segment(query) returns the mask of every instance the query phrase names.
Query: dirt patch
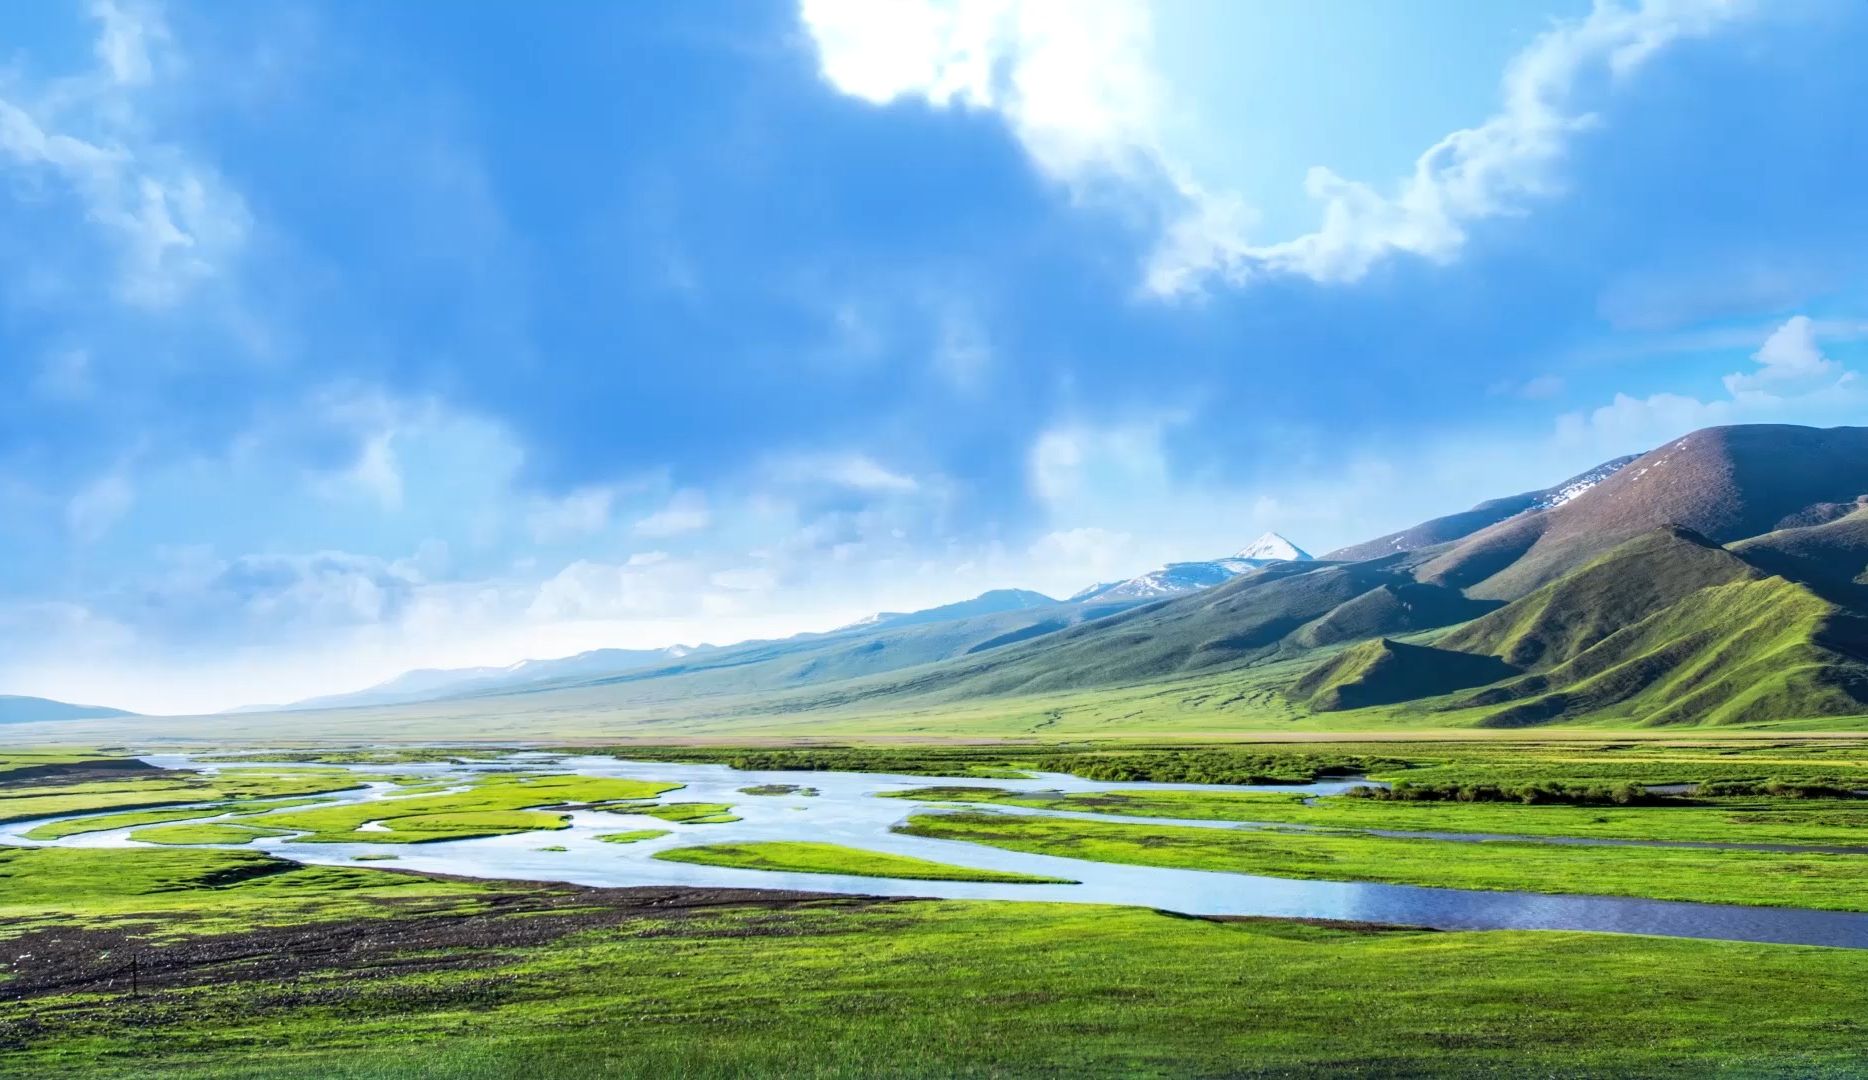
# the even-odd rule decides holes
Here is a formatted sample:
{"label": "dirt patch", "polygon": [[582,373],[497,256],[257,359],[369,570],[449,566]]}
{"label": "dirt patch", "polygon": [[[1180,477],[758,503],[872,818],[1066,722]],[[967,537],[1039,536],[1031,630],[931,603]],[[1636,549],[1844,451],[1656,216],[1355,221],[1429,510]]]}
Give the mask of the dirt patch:
{"label": "dirt patch", "polygon": [[88,760],[19,767],[0,772],[0,789],[17,786],[42,786],[49,780],[63,785],[100,781],[118,781],[152,775],[172,776],[179,775],[135,759],[94,759]]}
{"label": "dirt patch", "polygon": [[[571,933],[638,923],[640,933],[669,932],[669,922],[735,909],[771,914],[721,922],[721,936],[793,936],[808,929],[782,914],[806,908],[860,908],[900,903],[901,899],[763,890],[650,887],[609,889],[570,886],[546,890],[511,882],[513,889],[464,898],[475,909],[461,912],[458,901],[390,898],[381,902],[400,909],[389,915],[255,929],[235,933],[154,940],[127,928],[49,927],[9,939],[11,978],[0,984],[0,1002],[17,1002],[48,995],[81,992],[127,993],[250,980],[279,981],[324,971],[343,970],[351,982],[416,973],[493,968],[509,961],[511,951],[544,944]],[[161,932],[160,917],[137,928]]]}

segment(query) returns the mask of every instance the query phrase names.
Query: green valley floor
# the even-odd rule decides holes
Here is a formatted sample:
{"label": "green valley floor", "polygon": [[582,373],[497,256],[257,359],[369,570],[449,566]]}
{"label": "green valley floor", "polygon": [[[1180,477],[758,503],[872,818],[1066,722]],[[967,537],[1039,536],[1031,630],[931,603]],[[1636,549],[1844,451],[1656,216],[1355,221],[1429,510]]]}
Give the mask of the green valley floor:
{"label": "green valley floor", "polygon": [[[659,889],[606,890],[428,879],[375,869],[302,869],[244,852],[63,852],[45,865],[16,858],[0,886],[7,964],[0,988],[0,1073],[25,1076],[454,1077],[1317,1075],[1859,1075],[1868,1038],[1868,952],[1563,933],[1449,933],[1281,921],[1189,919],[1145,910],[1089,906],[815,897],[805,894]],[[26,929],[12,921],[22,878],[38,912]]]}
{"label": "green valley floor", "polygon": [[[441,783],[416,767],[488,753],[431,747],[300,750],[291,766],[156,771],[114,751],[0,752],[0,819],[46,848],[0,845],[0,1076],[306,1078],[1156,1076],[1860,1076],[1868,1073],[1868,950],[1549,931],[1439,931],[1355,923],[1185,916],[1137,907],[824,894],[715,887],[602,888],[423,875],[399,870],[396,855],[483,835],[546,851],[581,806],[620,812],[643,825],[596,837],[619,852],[665,846],[649,864],[978,881],[994,874],[948,864],[817,842],[716,840],[757,803],[818,807],[831,798],[778,782],[787,771],[819,769],[929,776],[902,806],[902,829],[937,838],[1114,863],[1331,878],[1868,911],[1868,740],[1690,738],[1664,743],[1629,739],[1230,745],[1112,744],[633,748],[631,759],[702,761],[762,770],[733,805],[696,800],[673,782],[516,772]],[[363,840],[393,846],[352,865],[312,866],[251,849],[247,832],[298,830],[307,846]],[[1147,787],[1306,781],[1351,772],[1394,780],[1406,798]],[[1073,795],[1016,777],[1067,772],[1111,786]],[[1538,845],[1537,837],[1710,844],[1704,848]],[[365,782],[400,788],[395,799],[325,804]],[[149,846],[82,846],[105,827],[157,842]],[[1518,837],[1480,844],[1399,834],[1437,830]],[[1314,832],[1196,827],[1200,821],[1310,827]],[[1096,817],[1016,817],[1035,809]],[[1745,850],[1774,843],[1826,850]]]}

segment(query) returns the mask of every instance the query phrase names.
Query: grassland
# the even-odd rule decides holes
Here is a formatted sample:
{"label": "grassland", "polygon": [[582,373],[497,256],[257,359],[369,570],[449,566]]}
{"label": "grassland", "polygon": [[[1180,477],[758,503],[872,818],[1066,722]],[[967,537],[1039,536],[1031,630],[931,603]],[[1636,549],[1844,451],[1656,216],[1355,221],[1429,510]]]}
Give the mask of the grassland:
{"label": "grassland", "polygon": [[1107,862],[1321,880],[1360,881],[1468,889],[1610,895],[1672,900],[1868,911],[1868,880],[1862,856],[1638,847],[1585,847],[1506,842],[1478,844],[1441,840],[1122,823],[960,812],[915,815],[897,830],[910,835],[988,844],[1010,850]]}
{"label": "grassland", "polygon": [[173,845],[231,845],[246,844],[265,836],[284,835],[288,830],[249,825],[215,822],[191,822],[153,826],[136,830],[129,834],[129,839],[146,843]]}
{"label": "grassland", "polygon": [[372,778],[345,772],[240,770],[227,770],[211,776],[199,773],[150,770],[145,773],[124,773],[125,778],[86,779],[8,784],[0,789],[0,823],[106,810],[131,810],[201,803],[220,805],[356,789]]}
{"label": "grassland", "polygon": [[1420,736],[1375,741],[1349,734],[1326,743],[1266,741],[1239,733],[1232,743],[1177,743],[1164,740],[936,745],[838,745],[803,748],[605,747],[587,750],[630,759],[717,763],[748,770],[826,770],[986,779],[1027,777],[1034,772],[1060,772],[1097,780],[1224,784],[1292,784],[1352,775],[1423,783],[1522,782],[1679,784],[1718,780],[1782,780],[1820,782],[1868,789],[1868,738],[1813,739],[1679,736],[1669,739],[1591,736],[1535,737],[1519,733],[1482,739]]}
{"label": "grassland", "polygon": [[[1868,1002],[1868,952],[1565,933],[1440,933],[1257,920],[1217,921],[1081,905],[808,899],[784,894],[572,889],[442,881],[364,868],[306,869],[238,851],[0,851],[0,914],[30,912],[30,923],[0,918],[14,944],[0,973],[0,1072],[14,1075],[400,1078],[817,1076],[1412,1075],[1851,1076],[1861,1069]],[[129,992],[128,958],[139,960],[139,993]]]}
{"label": "grassland", "polygon": [[448,881],[346,868],[304,866],[255,852],[173,849],[0,848],[0,941],[48,927],[91,930],[124,930],[163,937],[239,932],[257,927],[289,926],[308,917],[358,919],[391,918],[402,903],[425,905],[431,910],[460,913],[478,909],[487,889],[479,883]]}
{"label": "grassland", "polygon": [[913,857],[816,842],[772,841],[734,844],[718,844],[675,848],[655,853],[654,858],[669,861],[768,871],[845,875],[914,880],[970,881],[1027,884],[1075,884],[1067,879],[950,865]]}
{"label": "grassland", "polygon": [[733,807],[727,804],[709,803],[670,803],[664,804],[633,806],[614,806],[606,808],[615,813],[648,816],[678,824],[719,824],[737,822],[740,818],[732,813]]}
{"label": "grassland", "polygon": [[[468,790],[300,809],[242,817],[248,823],[301,832],[294,843],[418,843],[568,828],[568,814],[538,807],[603,804],[652,798],[681,785],[646,781],[569,776],[497,776],[479,779]],[[629,812],[642,812],[637,807],[631,803]]]}
{"label": "grassland", "polygon": [[282,799],[278,800],[240,800],[181,808],[128,811],[120,813],[93,814],[50,821],[27,830],[23,835],[28,839],[47,841],[81,834],[206,817],[232,812],[286,809],[316,803],[316,799]]}
{"label": "grassland", "polygon": [[1212,791],[1138,790],[1088,793],[1018,792],[982,787],[942,786],[891,793],[886,797],[971,804],[993,804],[1127,816],[1289,824],[1332,829],[1472,833],[1649,841],[1868,847],[1868,801],[1744,798],[1709,800],[1667,800],[1668,806],[1616,807],[1441,802],[1437,803],[1381,802],[1342,797],[1308,800],[1296,794]]}
{"label": "grassland", "polygon": [[618,844],[629,844],[658,838],[669,834],[671,830],[655,829],[643,829],[601,834],[595,838],[601,841]]}
{"label": "grassland", "polygon": [[[252,851],[150,847],[0,850],[0,1074],[288,1077],[721,1076],[772,1073],[813,1076],[1445,1074],[1853,1076],[1868,1068],[1868,952],[1566,933],[1444,933],[1264,920],[1208,920],[1076,905],[827,899],[725,890],[612,890],[439,879],[365,866],[305,867]],[[916,815],[910,830],[1051,855],[1289,876],[1857,909],[1868,907],[1868,857],[1439,841],[965,815]],[[1111,780],[1329,776],[1349,767],[1442,783],[1758,780],[1779,777],[1859,783],[1868,771],[1861,741],[1683,739],[1666,742],[1596,738],[1209,746],[1144,743],[830,748],[779,752],[792,761],[829,751],[876,771],[976,776],[1058,767]],[[1088,795],[994,790],[983,787],[933,796],[1107,813],[1367,828],[1849,845],[1868,832],[1868,802],[1747,796],[1638,807],[1372,802],[1260,793],[1137,789]],[[105,812],[114,826],[186,843],[228,843],[254,825],[372,843],[453,838],[489,825],[553,828],[572,806],[698,822],[732,813],[727,803],[648,803],[674,785],[582,777],[486,776],[468,785],[408,784],[399,797],[335,807],[275,793],[314,776],[240,784],[298,805],[221,799],[233,811],[170,807]],[[813,843],[735,843],[676,849],[663,857],[762,870],[928,878],[971,869]],[[207,778],[117,775],[74,784],[6,784],[0,772],[0,800],[146,791],[152,781],[202,791]],[[140,963],[140,994],[126,993],[124,963]],[[603,838],[623,842],[667,834],[645,828]]]}

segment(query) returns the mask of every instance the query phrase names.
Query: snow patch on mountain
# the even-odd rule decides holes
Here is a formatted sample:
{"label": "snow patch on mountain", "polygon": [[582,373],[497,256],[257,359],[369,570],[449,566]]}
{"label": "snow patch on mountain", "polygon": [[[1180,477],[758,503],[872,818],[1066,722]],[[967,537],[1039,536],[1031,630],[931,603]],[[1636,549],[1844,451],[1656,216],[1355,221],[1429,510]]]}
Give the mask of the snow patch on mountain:
{"label": "snow patch on mountain", "polygon": [[1312,556],[1281,535],[1270,531],[1232,556],[1213,560],[1171,563],[1130,579],[1094,585],[1071,596],[1070,601],[1148,601],[1192,592],[1218,585],[1240,575],[1275,563],[1312,561]]}
{"label": "snow patch on mountain", "polygon": [[1572,501],[1601,483],[1631,461],[1633,456],[1616,459],[1571,479],[1558,487],[1549,489],[1530,507],[1529,511],[1551,510]]}
{"label": "snow patch on mountain", "polygon": [[1290,561],[1311,561],[1314,557],[1277,532],[1267,532],[1235,554],[1234,559],[1253,561],[1261,565],[1267,562]]}

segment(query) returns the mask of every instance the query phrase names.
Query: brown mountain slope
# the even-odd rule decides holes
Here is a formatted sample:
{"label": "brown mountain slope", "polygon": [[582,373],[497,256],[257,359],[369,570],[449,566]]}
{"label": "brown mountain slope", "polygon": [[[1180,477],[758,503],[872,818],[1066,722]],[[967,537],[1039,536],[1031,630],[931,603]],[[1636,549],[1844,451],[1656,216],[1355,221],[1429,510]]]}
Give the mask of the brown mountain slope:
{"label": "brown mountain slope", "polygon": [[1567,500],[1578,488],[1587,489],[1636,459],[1634,454],[1614,459],[1551,487],[1483,502],[1465,511],[1432,519],[1407,529],[1339,549],[1322,557],[1330,561],[1359,561],[1403,552],[1414,551],[1465,538],[1478,531],[1526,512]]}
{"label": "brown mountain slope", "polygon": [[1461,589],[1477,598],[1516,599],[1631,538],[1664,525],[1680,525],[1722,544],[1788,527],[1818,524],[1842,515],[1868,488],[1868,428],[1817,429],[1784,425],[1749,425],[1701,430],[1649,452],[1574,499],[1552,509],[1527,513],[1481,530],[1426,560],[1418,571],[1422,580]]}

